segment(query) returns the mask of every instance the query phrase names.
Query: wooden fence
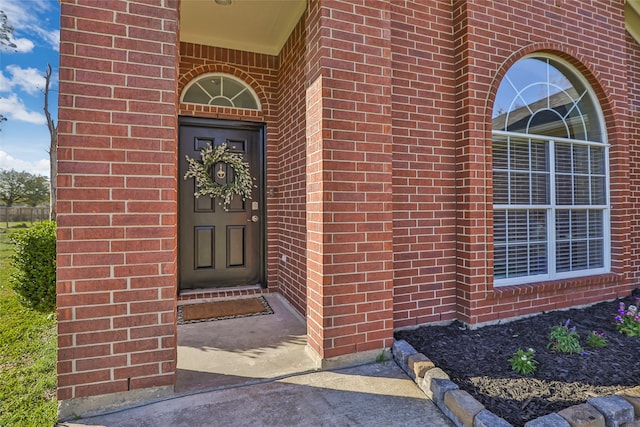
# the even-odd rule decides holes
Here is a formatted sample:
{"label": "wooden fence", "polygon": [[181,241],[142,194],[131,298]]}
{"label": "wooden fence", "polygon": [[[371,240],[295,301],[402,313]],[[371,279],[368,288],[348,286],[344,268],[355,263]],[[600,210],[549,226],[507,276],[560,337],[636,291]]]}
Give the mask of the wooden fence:
{"label": "wooden fence", "polygon": [[8,208],[5,206],[0,206],[0,222],[4,223],[9,222],[32,222],[45,220],[49,219],[49,207],[36,207],[14,206]]}

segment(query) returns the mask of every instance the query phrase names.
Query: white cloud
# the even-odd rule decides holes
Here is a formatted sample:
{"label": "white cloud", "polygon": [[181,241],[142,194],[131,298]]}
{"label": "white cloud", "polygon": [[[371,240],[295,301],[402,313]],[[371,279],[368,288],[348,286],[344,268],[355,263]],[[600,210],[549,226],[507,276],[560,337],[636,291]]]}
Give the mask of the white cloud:
{"label": "white cloud", "polygon": [[11,80],[5,77],[1,70],[0,71],[0,93],[5,92],[10,92],[12,87],[12,85]]}
{"label": "white cloud", "polygon": [[12,40],[17,46],[16,50],[4,47],[0,51],[8,53],[12,52],[25,53],[31,52],[35,46],[34,36],[40,38],[48,45],[59,51],[59,31],[50,29],[58,26],[57,23],[48,22],[47,14],[52,8],[51,0],[32,0],[26,1],[4,0],[0,0],[0,10],[3,10],[7,16],[8,24],[14,28],[14,32]]}
{"label": "white cloud", "polygon": [[16,159],[4,151],[0,150],[0,169],[11,170],[9,169],[14,169],[18,171],[25,171],[34,174],[46,176],[50,176],[50,168],[49,170],[50,163],[48,158],[35,159],[31,161]]}
{"label": "white cloud", "polygon": [[14,43],[17,46],[14,48],[3,45],[0,46],[0,50],[3,54],[10,53],[28,53],[32,51],[35,46],[31,40],[24,38],[16,38],[10,37],[10,41]]}
{"label": "white cloud", "polygon": [[16,31],[24,29],[39,26],[40,14],[45,12],[50,9],[51,6],[48,0],[34,0],[26,1],[4,0],[0,0],[0,10],[4,11],[8,18],[8,22]]}
{"label": "white cloud", "polygon": [[29,111],[21,100],[17,96],[16,94],[12,94],[7,98],[0,98],[0,114],[6,116],[8,120],[15,120],[40,125],[46,124],[46,117],[41,113],[33,111]]}
{"label": "white cloud", "polygon": [[45,79],[43,76],[43,71],[31,67],[25,68],[21,68],[20,66],[12,64],[6,67],[7,71],[12,75],[8,80],[11,87],[19,87],[24,91],[32,95],[42,91],[45,85]]}
{"label": "white cloud", "polygon": [[60,30],[48,30],[40,28],[35,28],[36,32],[40,35],[41,38],[49,44],[52,49],[59,52],[60,36]]}

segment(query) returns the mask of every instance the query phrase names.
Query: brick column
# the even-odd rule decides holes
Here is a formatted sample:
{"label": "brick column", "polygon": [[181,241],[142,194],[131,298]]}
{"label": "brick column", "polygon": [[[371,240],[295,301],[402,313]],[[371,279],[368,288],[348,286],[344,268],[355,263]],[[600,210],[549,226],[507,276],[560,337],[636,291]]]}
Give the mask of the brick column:
{"label": "brick column", "polygon": [[[119,399],[134,400],[139,397],[172,391],[176,364],[176,184],[176,104],[177,36],[178,4],[174,0],[96,2],[92,0],[61,0],[61,20],[58,176],[58,271],[58,399],[62,402],[60,413],[62,417],[88,410],[105,407]],[[106,396],[89,400],[80,398],[98,395]],[[105,395],[123,391],[124,396]]]}
{"label": "brick column", "polygon": [[307,24],[307,168],[307,322],[309,344],[326,366],[357,360],[373,359],[383,349],[391,346],[393,329],[392,302],[393,275],[392,270],[392,205],[391,176],[392,147],[391,134],[390,15],[388,0],[360,2],[318,0],[309,5]]}
{"label": "brick column", "polygon": [[486,92],[487,86],[474,78],[478,72],[473,44],[474,34],[469,31],[469,17],[475,4],[466,0],[455,0],[453,13],[454,21],[455,64],[456,76],[456,166],[457,246],[456,250],[457,268],[457,307],[459,319],[465,322],[474,323],[473,318],[478,301],[485,299],[488,277],[487,260],[493,258],[492,251],[488,246],[492,235],[487,217],[492,217],[492,201],[488,197],[490,186],[491,172],[490,149],[487,145],[485,130],[485,99],[477,94]]}

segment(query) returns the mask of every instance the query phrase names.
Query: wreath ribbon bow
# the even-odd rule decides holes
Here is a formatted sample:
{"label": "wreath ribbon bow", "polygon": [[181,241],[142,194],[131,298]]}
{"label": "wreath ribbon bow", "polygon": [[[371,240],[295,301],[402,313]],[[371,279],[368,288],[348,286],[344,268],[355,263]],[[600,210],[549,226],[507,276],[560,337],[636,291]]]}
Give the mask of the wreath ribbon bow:
{"label": "wreath ribbon bow", "polygon": [[[200,151],[201,157],[200,161],[185,155],[189,167],[183,179],[194,178],[197,185],[197,191],[193,194],[197,198],[208,195],[212,198],[220,198],[224,209],[228,210],[230,203],[234,196],[241,196],[243,201],[251,197],[254,180],[249,171],[249,166],[243,159],[241,154],[231,152],[226,142],[214,148],[210,143]],[[215,181],[212,177],[213,167],[218,163],[224,163],[230,166],[233,170],[233,178],[232,182],[222,184]]]}

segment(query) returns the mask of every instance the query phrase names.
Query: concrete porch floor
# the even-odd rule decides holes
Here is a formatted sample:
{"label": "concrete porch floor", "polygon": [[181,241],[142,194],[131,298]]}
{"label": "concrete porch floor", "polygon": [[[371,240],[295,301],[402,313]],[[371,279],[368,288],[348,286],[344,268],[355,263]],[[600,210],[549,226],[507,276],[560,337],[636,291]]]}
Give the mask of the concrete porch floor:
{"label": "concrete porch floor", "polygon": [[280,294],[268,294],[264,296],[273,310],[274,314],[188,324],[178,326],[177,374],[175,392],[179,394],[214,388],[254,383],[261,380],[314,370],[318,367],[306,350],[306,326],[303,318]]}
{"label": "concrete porch floor", "polygon": [[265,295],[275,314],[182,325],[178,326],[178,365],[175,395],[117,408],[106,409],[102,413],[76,420],[58,423],[62,427],[98,426],[103,427],[254,426],[309,426],[419,426],[450,427],[454,426],[400,368],[394,361],[366,364],[351,368],[320,371],[306,349],[306,327],[303,319],[279,294]]}

